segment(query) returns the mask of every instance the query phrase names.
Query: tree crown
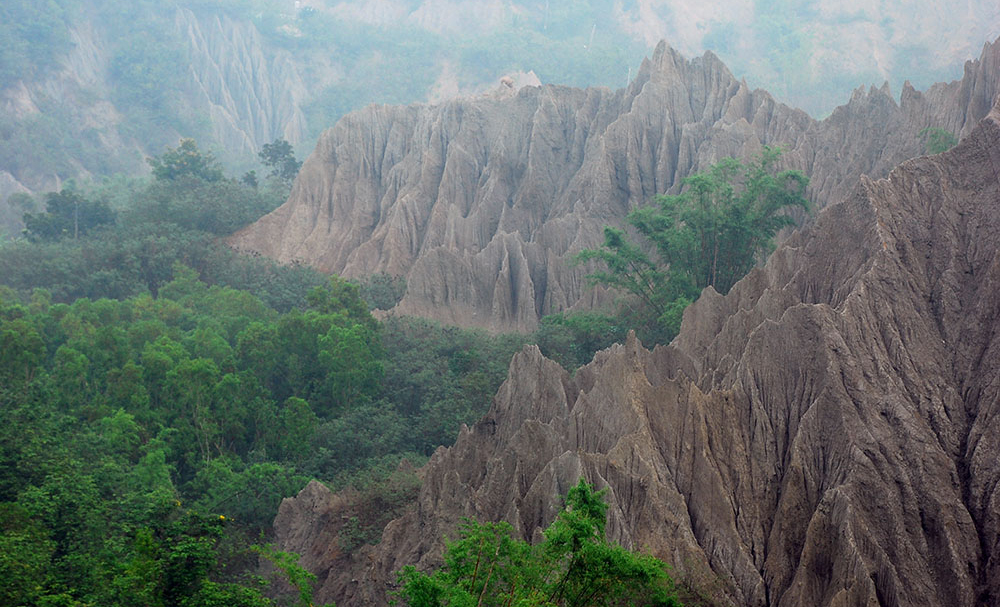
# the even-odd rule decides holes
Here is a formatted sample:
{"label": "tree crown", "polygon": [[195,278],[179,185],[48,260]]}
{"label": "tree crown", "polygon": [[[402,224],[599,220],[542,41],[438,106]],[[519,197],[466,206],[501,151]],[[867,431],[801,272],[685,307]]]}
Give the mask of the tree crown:
{"label": "tree crown", "polygon": [[775,167],[782,149],[765,146],[759,155],[744,163],[728,157],[704,171],[683,179],[684,189],[680,194],[656,196],[653,204],[632,210],[625,221],[644,240],[643,245],[632,242],[625,230],[609,227],[604,230],[604,243],[598,249],[585,249],[576,256],[576,262],[600,261],[604,267],[588,275],[588,281],[628,293],[639,302],[647,323],[657,327],[655,340],[672,338],[679,327],[681,312],[708,285],[723,295],[772,250],[774,237],[781,229],[794,223],[790,210],[797,208],[808,210],[809,205],[805,195],[809,180],[801,172],[793,170],[777,171]]}

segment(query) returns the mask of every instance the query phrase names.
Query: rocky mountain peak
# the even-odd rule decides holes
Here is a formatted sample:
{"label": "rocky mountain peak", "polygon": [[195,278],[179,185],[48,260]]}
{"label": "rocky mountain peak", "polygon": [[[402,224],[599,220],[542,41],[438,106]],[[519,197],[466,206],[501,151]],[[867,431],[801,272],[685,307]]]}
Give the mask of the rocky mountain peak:
{"label": "rocky mountain peak", "polygon": [[577,90],[559,86],[525,87],[511,95],[457,99],[440,104],[404,107],[372,106],[347,116],[325,133],[305,165],[286,205],[231,238],[232,246],[354,278],[381,271],[406,278],[409,289],[395,311],[494,330],[530,330],[543,314],[595,306],[602,298],[585,287],[585,269],[567,263],[578,250],[598,245],[604,225],[620,225],[629,210],[649,202],[657,194],[678,191],[682,178],[727,156],[748,157],[767,144],[784,147],[784,165],[804,171],[812,180],[810,195],[817,210],[846,195],[862,175],[882,177],[896,164],[923,152],[922,130],[930,126],[965,134],[988,110],[1000,89],[996,78],[1000,42],[987,46],[980,61],[970,63],[962,81],[934,86],[924,93],[906,89],[898,104],[886,88],[857,91],[850,101],[819,122],[738,81],[711,52],[690,61],[662,42],[628,87],[614,92],[604,89]]}
{"label": "rocky mountain peak", "polygon": [[[382,604],[395,570],[408,562],[430,567],[440,560],[442,536],[452,533],[461,516],[510,521],[519,535],[530,539],[556,515],[560,496],[581,476],[608,490],[608,534],[615,540],[666,559],[683,586],[696,587],[712,604],[764,606],[821,605],[992,605],[1000,596],[1000,509],[998,485],[1000,341],[1000,121],[1000,105],[950,153],[906,161],[882,179],[861,178],[841,202],[824,209],[813,226],[796,234],[724,297],[709,289],[685,313],[681,334],[671,345],[648,351],[634,337],[605,351],[571,377],[532,346],[517,354],[488,414],[472,428],[464,428],[453,447],[439,449],[422,471],[423,487],[410,512],[386,527],[380,545],[314,567],[324,581],[319,595],[345,605]],[[282,549],[314,551],[310,537],[323,532],[322,517],[298,519],[295,534],[278,533]],[[282,514],[314,501],[315,488],[282,504]]]}

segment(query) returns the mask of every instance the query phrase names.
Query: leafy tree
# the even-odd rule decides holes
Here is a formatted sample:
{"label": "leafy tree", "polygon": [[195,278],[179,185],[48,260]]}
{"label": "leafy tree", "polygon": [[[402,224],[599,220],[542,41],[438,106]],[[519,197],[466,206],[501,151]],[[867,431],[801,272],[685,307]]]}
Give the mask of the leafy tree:
{"label": "leafy tree", "polygon": [[[294,589],[298,596],[297,600],[293,607],[314,607],[313,598],[314,585],[317,577],[298,564],[300,556],[294,553],[278,551],[271,545],[255,546],[251,549],[270,563],[283,574],[288,584]],[[321,607],[334,607],[333,603]]]}
{"label": "leafy tree", "polygon": [[264,165],[270,168],[269,178],[276,179],[287,185],[291,184],[303,164],[295,159],[292,147],[285,139],[277,139],[273,142],[264,145],[258,155]]}
{"label": "leafy tree", "polygon": [[193,503],[196,509],[203,512],[224,512],[227,518],[234,522],[251,528],[258,533],[269,529],[282,498],[293,495],[307,483],[309,479],[294,473],[294,469],[272,462],[245,465],[236,457],[231,455],[223,458],[217,458],[203,465],[188,489],[193,490],[201,497]]}
{"label": "leafy tree", "polygon": [[208,180],[192,176],[179,176],[174,179],[159,180],[150,185],[132,207],[127,218],[132,224],[155,221],[171,223],[191,231],[201,231],[219,235],[229,234],[259,218],[279,205],[281,198],[266,190],[259,190],[232,180]]}
{"label": "leafy tree", "polygon": [[377,327],[377,323],[371,315],[365,302],[361,299],[359,286],[333,274],[324,285],[318,286],[309,291],[306,298],[311,309],[324,314],[345,313],[350,320],[357,322],[373,330]]}
{"label": "leafy tree", "polygon": [[541,549],[554,567],[546,574],[549,603],[571,607],[583,607],[589,605],[676,605],[672,582],[666,572],[665,564],[651,556],[632,553],[605,540],[606,505],[603,500],[603,491],[596,492],[582,478],[577,485],[569,490],[566,507],[547,530]]}
{"label": "leafy tree", "polygon": [[240,183],[241,183],[255,189],[259,186],[259,181],[255,170],[251,170],[246,173],[240,178]]}
{"label": "leafy tree", "polygon": [[171,119],[170,100],[177,98],[185,75],[185,67],[190,61],[183,43],[165,27],[165,20],[159,21],[145,13],[141,19],[126,26],[127,34],[119,37],[109,62],[109,73],[115,84],[112,94],[117,105],[129,113],[131,119],[140,118],[143,109],[153,115],[159,114],[160,121]]}
{"label": "leafy tree", "polygon": [[169,148],[160,156],[147,159],[155,178],[160,181],[174,180],[184,177],[196,178],[209,182],[220,181],[223,177],[222,171],[218,163],[210,152],[200,152],[194,139],[186,138],[181,140],[178,148]]}
{"label": "leafy tree", "polygon": [[406,291],[406,281],[404,276],[394,276],[384,273],[377,273],[359,281],[360,295],[368,304],[369,309],[390,310],[402,299]]}
{"label": "leafy tree", "polygon": [[511,356],[525,344],[526,337],[522,335],[489,335],[484,332],[443,326],[428,320],[413,318],[387,318],[382,325],[383,348],[386,353],[385,373],[378,396],[407,421],[402,450],[430,455],[437,446],[453,441],[462,423],[472,424],[488,410],[493,396],[506,376]]}
{"label": "leafy tree", "polygon": [[69,236],[75,239],[98,226],[115,223],[115,215],[107,203],[99,200],[89,200],[81,193],[68,189],[64,189],[59,192],[50,192],[45,195],[46,212],[41,214],[25,213],[23,217],[25,225],[25,232],[31,239],[54,240]]}
{"label": "leafy tree", "polygon": [[[654,341],[669,340],[676,333],[684,307],[709,285],[724,294],[773,248],[773,238],[781,229],[794,223],[789,211],[796,208],[809,209],[805,194],[809,181],[801,172],[792,170],[777,172],[775,166],[782,150],[765,146],[761,154],[745,164],[729,157],[707,170],[684,179],[685,189],[680,195],[658,195],[653,205],[636,209],[629,213],[626,220],[646,242],[646,247],[632,242],[623,230],[605,227],[605,240],[600,248],[583,250],[576,257],[577,262],[600,261],[607,269],[589,274],[588,281],[629,293],[640,303],[636,319],[643,319],[654,335]],[[655,250],[655,258],[646,253],[649,249]]]}
{"label": "leafy tree", "polygon": [[7,385],[17,385],[31,382],[38,370],[45,356],[45,344],[35,325],[26,319],[17,318],[9,320],[0,320],[0,379]]}
{"label": "leafy tree", "polygon": [[557,362],[568,370],[573,370],[591,361],[595,352],[625,339],[627,331],[627,325],[622,317],[596,312],[578,312],[548,315],[542,318],[540,325],[533,335],[534,339],[545,356]]}
{"label": "leafy tree", "polygon": [[372,330],[360,324],[341,326],[334,324],[325,334],[319,338],[317,362],[325,369],[325,378],[322,385],[323,393],[342,409],[364,401],[378,390],[383,374],[382,354],[377,336]]}
{"label": "leafy tree", "polygon": [[285,402],[278,416],[278,431],[275,439],[279,453],[292,460],[301,460],[307,455],[310,449],[310,442],[316,431],[319,420],[306,401],[297,397],[290,397]]}
{"label": "leafy tree", "polygon": [[920,131],[919,136],[925,139],[925,150],[927,154],[938,154],[947,151],[957,144],[958,140],[954,134],[944,129],[933,127],[927,127]]}
{"label": "leafy tree", "polygon": [[158,506],[156,515],[135,533],[134,539],[124,550],[117,563],[118,569],[107,589],[104,604],[127,605],[154,605],[252,607],[273,607],[273,603],[261,594],[260,589],[236,583],[222,583],[214,580],[218,564],[216,550],[228,521],[224,515],[206,515],[181,508],[179,503],[166,502]]}
{"label": "leafy tree", "polygon": [[665,563],[651,556],[633,553],[607,541],[605,537],[606,504],[602,500],[603,492],[596,492],[582,479],[568,493],[566,507],[544,533],[544,539],[537,547],[511,537],[512,528],[507,522],[481,524],[468,519],[461,528],[461,540],[447,544],[442,567],[430,574],[419,572],[412,566],[405,567],[397,574],[402,587],[397,595],[411,607],[480,606],[505,606],[574,607],[623,605],[636,606],[679,606]]}
{"label": "leafy tree", "polygon": [[73,47],[68,25],[72,20],[74,11],[65,10],[70,3],[63,0],[7,0],[0,5],[0,89],[5,89],[16,81],[42,75],[56,64],[57,59]]}
{"label": "leafy tree", "polygon": [[49,539],[44,527],[36,522],[17,504],[0,503],[0,575],[4,581],[0,586],[0,603],[7,605],[29,605],[36,604],[43,594],[42,590],[47,580],[47,572],[55,548],[54,543]]}

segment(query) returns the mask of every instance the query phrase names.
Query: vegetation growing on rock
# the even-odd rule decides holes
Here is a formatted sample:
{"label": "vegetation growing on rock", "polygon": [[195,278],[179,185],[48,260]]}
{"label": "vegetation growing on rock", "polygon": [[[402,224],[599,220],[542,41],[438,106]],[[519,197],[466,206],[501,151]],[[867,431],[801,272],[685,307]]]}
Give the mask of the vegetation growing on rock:
{"label": "vegetation growing on rock", "polygon": [[545,539],[536,545],[512,538],[512,526],[506,522],[484,523],[468,520],[460,527],[460,539],[447,544],[441,567],[430,574],[417,571],[413,566],[406,566],[399,573],[400,590],[397,595],[411,607],[454,607],[463,606],[506,607],[512,605],[527,607],[584,607],[591,606],[680,607],[666,565],[652,556],[633,553],[607,540],[605,536],[606,505],[603,500],[604,491],[595,491],[582,477],[578,484],[569,490],[565,507],[543,534]]}
{"label": "vegetation growing on rock", "polygon": [[[152,163],[162,171],[147,185],[124,182],[90,190],[69,189],[45,196],[46,213],[28,216],[29,238],[0,245],[0,390],[0,572],[7,581],[3,604],[129,604],[136,596],[151,604],[267,605],[253,577],[258,554],[250,548],[269,529],[281,498],[296,494],[311,477],[359,488],[359,513],[341,535],[347,551],[378,540],[383,525],[413,498],[419,480],[396,469],[403,458],[417,464],[483,414],[523,336],[500,337],[413,320],[375,321],[356,284],[300,267],[282,267],[264,259],[240,257],[216,240],[276,204],[267,193],[229,179],[190,141],[168,151]],[[274,556],[292,573],[290,557]],[[377,517],[364,513],[365,504],[377,508]]]}
{"label": "vegetation growing on rock", "polygon": [[683,178],[685,189],[681,194],[656,196],[653,205],[638,208],[628,214],[626,221],[645,241],[640,244],[633,243],[623,229],[605,227],[603,244],[600,248],[583,250],[575,257],[578,262],[597,261],[606,268],[587,275],[590,283],[607,286],[628,294],[630,298],[620,304],[623,324],[640,329],[646,343],[667,343],[678,332],[683,311],[704,288],[712,287],[722,295],[774,249],[773,239],[780,230],[795,223],[790,211],[810,208],[805,194],[809,179],[799,171],[774,169],[782,150],[765,146],[759,155],[745,163],[732,158],[725,159],[705,171]]}

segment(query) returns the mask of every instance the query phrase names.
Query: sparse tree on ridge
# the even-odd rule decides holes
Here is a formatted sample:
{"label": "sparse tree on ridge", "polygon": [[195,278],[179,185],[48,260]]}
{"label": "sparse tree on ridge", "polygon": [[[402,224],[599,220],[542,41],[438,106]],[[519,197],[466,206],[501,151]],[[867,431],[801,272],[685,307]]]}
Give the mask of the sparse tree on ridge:
{"label": "sparse tree on ridge", "polygon": [[291,185],[303,163],[296,160],[291,144],[283,139],[277,139],[273,142],[264,145],[258,155],[264,165],[270,168],[269,178],[278,180],[287,186]]}
{"label": "sparse tree on ridge", "polygon": [[153,176],[159,181],[175,180],[181,177],[194,177],[209,182],[219,181],[223,179],[223,173],[213,154],[209,152],[200,152],[194,139],[186,138],[181,140],[178,148],[169,148],[160,156],[146,159],[152,170]]}

